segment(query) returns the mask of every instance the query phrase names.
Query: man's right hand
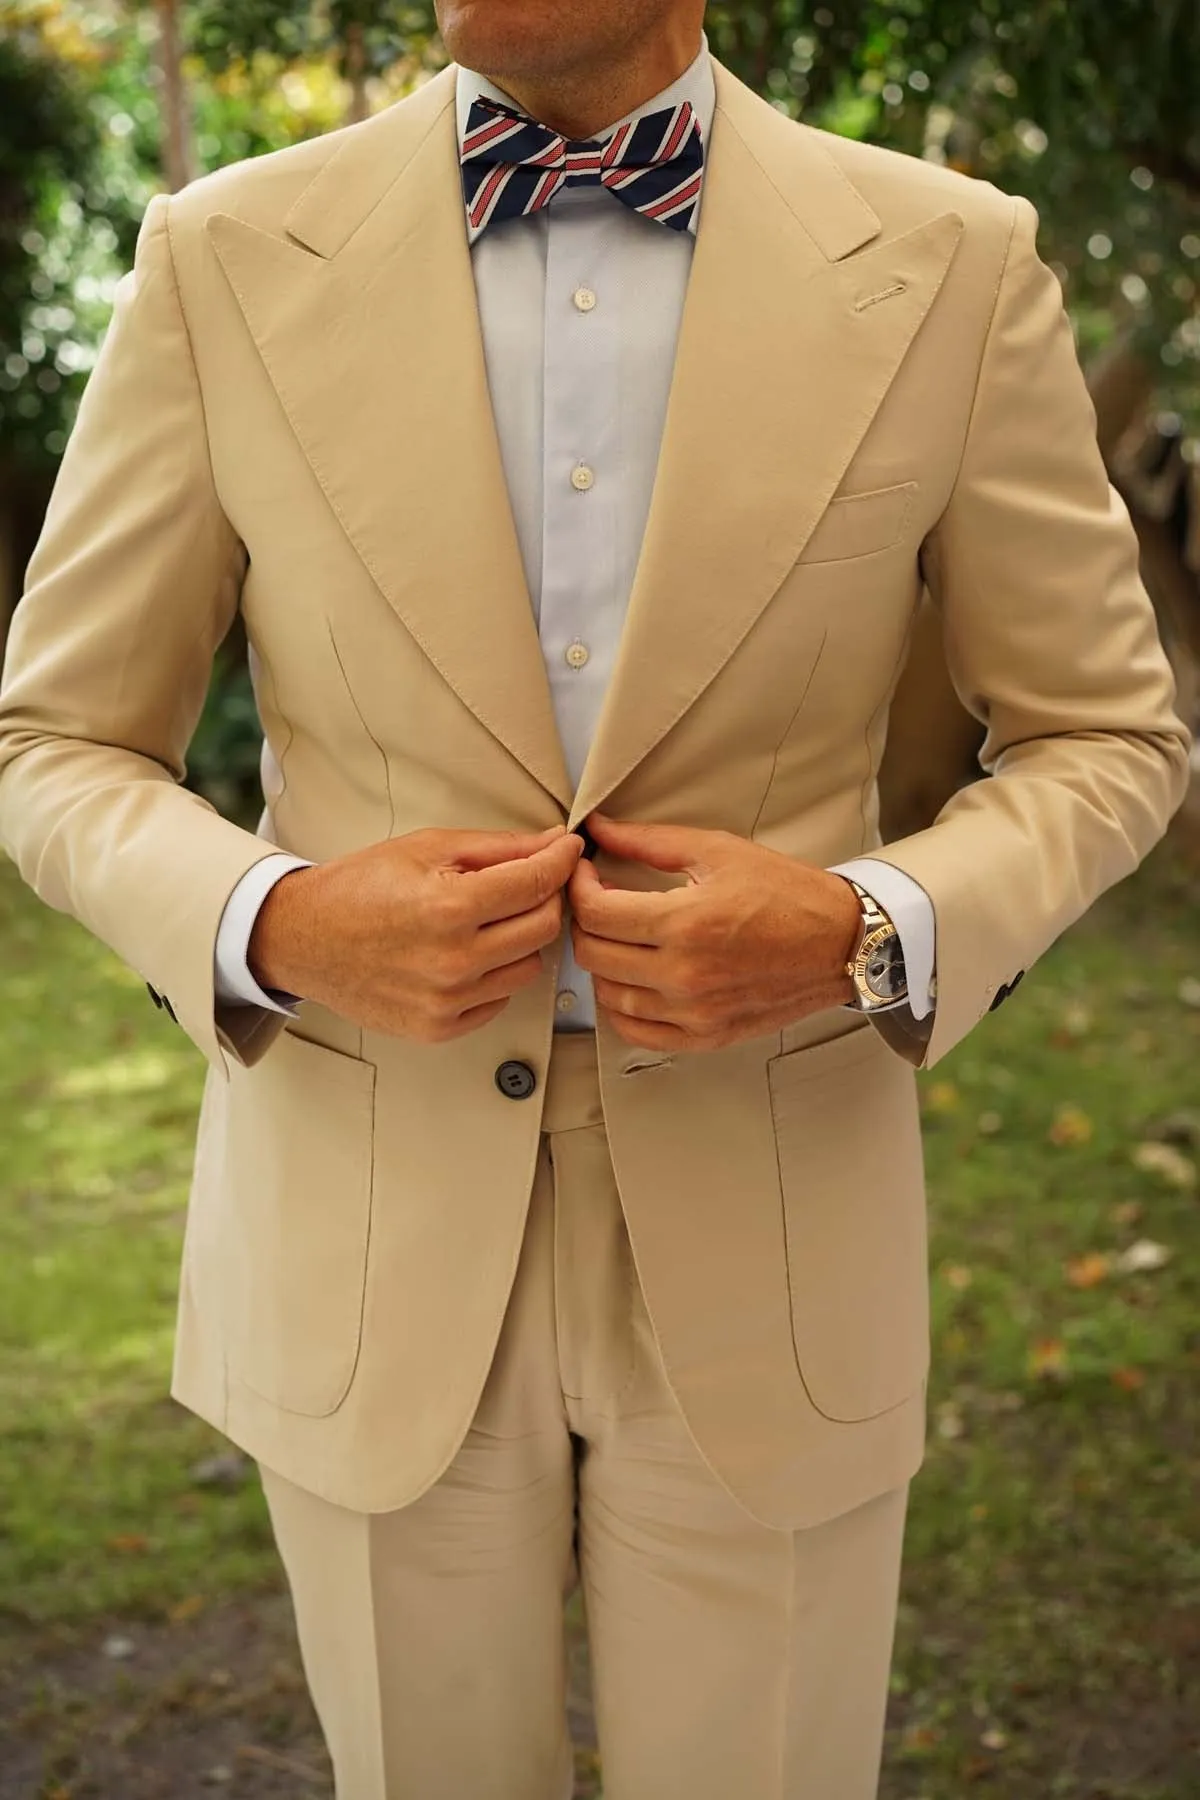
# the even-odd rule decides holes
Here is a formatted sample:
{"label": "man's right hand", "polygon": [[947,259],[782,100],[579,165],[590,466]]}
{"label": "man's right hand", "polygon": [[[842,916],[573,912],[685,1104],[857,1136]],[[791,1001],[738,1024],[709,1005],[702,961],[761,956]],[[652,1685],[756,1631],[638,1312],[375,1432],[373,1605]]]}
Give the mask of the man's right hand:
{"label": "man's right hand", "polygon": [[271,888],[255,922],[248,949],[249,970],[260,986],[284,990],[314,1001],[368,1029],[433,1043],[465,1035],[499,1016],[512,996],[544,973],[540,950],[555,943],[562,931],[565,887],[582,852],[583,840],[560,825],[540,834],[423,829],[284,876]]}

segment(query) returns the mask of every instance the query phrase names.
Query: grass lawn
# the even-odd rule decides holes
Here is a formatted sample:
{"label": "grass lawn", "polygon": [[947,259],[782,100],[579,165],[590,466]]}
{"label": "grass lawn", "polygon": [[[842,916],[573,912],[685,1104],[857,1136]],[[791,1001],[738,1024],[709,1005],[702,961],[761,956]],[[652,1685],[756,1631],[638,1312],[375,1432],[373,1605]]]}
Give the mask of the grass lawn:
{"label": "grass lawn", "polygon": [[[883,1800],[960,1800],[964,1794],[1080,1800],[1196,1800],[1200,1793],[1200,1218],[1200,869],[1165,850],[1031,971],[1017,996],[923,1082],[931,1193],[935,1363],[927,1463],[913,1488]],[[327,1795],[321,1752],[308,1712],[257,1485],[213,1461],[226,1446],[165,1398],[182,1215],[203,1062],[136,979],[75,925],[37,905],[5,864],[0,873],[0,1800],[189,1800],[223,1788],[235,1796]],[[582,1749],[580,1793],[596,1794],[593,1759]]]}

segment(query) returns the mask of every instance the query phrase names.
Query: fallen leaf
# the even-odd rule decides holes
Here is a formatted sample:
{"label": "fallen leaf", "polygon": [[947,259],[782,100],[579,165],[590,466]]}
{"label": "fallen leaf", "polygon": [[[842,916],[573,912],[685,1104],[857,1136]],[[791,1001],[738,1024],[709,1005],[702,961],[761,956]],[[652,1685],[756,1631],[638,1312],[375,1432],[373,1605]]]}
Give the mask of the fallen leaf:
{"label": "fallen leaf", "polygon": [[977,1128],[980,1134],[986,1136],[995,1135],[1002,1131],[1004,1123],[1002,1115],[995,1111],[985,1111],[978,1117]]}
{"label": "fallen leaf", "polygon": [[149,1540],[145,1535],[133,1533],[111,1535],[106,1541],[106,1547],[119,1554],[143,1554],[149,1547]]}
{"label": "fallen leaf", "polygon": [[249,1479],[252,1469],[250,1459],[236,1452],[225,1452],[203,1459],[194,1465],[190,1472],[192,1481],[198,1486],[217,1486],[231,1488],[240,1486]]}
{"label": "fallen leaf", "polygon": [[911,1726],[904,1733],[901,1744],[902,1750],[909,1752],[923,1752],[931,1748],[938,1742],[940,1734],[935,1728],[923,1726]]}
{"label": "fallen leaf", "polygon": [[982,1734],[980,1740],[983,1747],[995,1751],[1005,1748],[1009,1741],[1008,1736],[1004,1731],[998,1728],[991,1728]]}
{"label": "fallen leaf", "polygon": [[1185,1006],[1200,1009],[1200,979],[1193,977],[1187,977],[1181,982],[1178,992],[1179,999]]}
{"label": "fallen leaf", "polygon": [[1126,1201],[1116,1205],[1111,1209],[1110,1216],[1112,1222],[1118,1225],[1128,1225],[1134,1223],[1141,1217],[1143,1210],[1142,1204],[1137,1201]]}
{"label": "fallen leaf", "polygon": [[949,1081],[940,1081],[932,1084],[924,1090],[925,1110],[935,1115],[944,1115],[957,1111],[961,1103],[961,1097],[955,1084]]}
{"label": "fallen leaf", "polygon": [[947,1440],[957,1439],[963,1436],[965,1427],[961,1412],[954,1402],[944,1402],[937,1408],[937,1427],[938,1435]]}
{"label": "fallen leaf", "polygon": [[1048,1133],[1049,1140],[1057,1146],[1064,1147],[1081,1145],[1091,1141],[1094,1129],[1092,1118],[1078,1105],[1067,1103],[1058,1108]]}
{"label": "fallen leaf", "polygon": [[1090,1289],[1106,1279],[1110,1271],[1110,1257],[1102,1252],[1093,1251],[1063,1264],[1067,1282],[1078,1289]]}
{"label": "fallen leaf", "polygon": [[1149,1138],[1174,1144],[1178,1146],[1200,1148],[1200,1111],[1185,1109],[1173,1113],[1147,1127],[1146,1134]]}
{"label": "fallen leaf", "polygon": [[973,1521],[980,1522],[987,1518],[989,1509],[986,1503],[977,1503],[972,1505],[969,1511],[969,1515]]}
{"label": "fallen leaf", "polygon": [[192,1594],[185,1597],[168,1609],[168,1618],[171,1623],[185,1623],[197,1617],[204,1609],[206,1602],[202,1595]]}
{"label": "fallen leaf", "polygon": [[947,1285],[956,1291],[963,1291],[970,1287],[973,1277],[971,1269],[965,1265],[957,1264],[945,1264],[942,1268],[942,1273]]}
{"label": "fallen leaf", "polygon": [[107,1658],[114,1660],[125,1660],[134,1654],[136,1650],[136,1645],[129,1637],[114,1635],[105,1639],[101,1647],[101,1653]]}
{"label": "fallen leaf", "polygon": [[1123,1390],[1129,1392],[1136,1391],[1144,1386],[1145,1378],[1144,1374],[1141,1370],[1130,1367],[1118,1367],[1111,1370],[1111,1377],[1114,1384]]}
{"label": "fallen leaf", "polygon": [[1062,1030],[1071,1037],[1080,1038],[1087,1035],[1092,1025],[1092,1014],[1087,1006],[1075,1001],[1068,1006],[1061,1017],[1060,1024]]}
{"label": "fallen leaf", "polygon": [[258,1745],[247,1744],[238,1746],[235,1757],[238,1761],[253,1762],[278,1771],[295,1775],[309,1782],[315,1783],[321,1780],[319,1772],[310,1766],[296,1759]]}
{"label": "fallen leaf", "polygon": [[1064,1377],[1067,1372],[1066,1347],[1062,1340],[1050,1338],[1036,1341],[1029,1351],[1028,1360],[1029,1373],[1036,1377]]}
{"label": "fallen leaf", "polygon": [[1161,1268],[1171,1259],[1172,1252],[1169,1247],[1148,1239],[1139,1239],[1124,1251],[1117,1254],[1113,1262],[1114,1269],[1121,1273],[1133,1273],[1148,1272]]}
{"label": "fallen leaf", "polygon": [[1197,1164],[1172,1143],[1150,1140],[1138,1144],[1132,1153],[1133,1163],[1141,1170],[1158,1175],[1171,1186],[1188,1191],[1197,1186]]}

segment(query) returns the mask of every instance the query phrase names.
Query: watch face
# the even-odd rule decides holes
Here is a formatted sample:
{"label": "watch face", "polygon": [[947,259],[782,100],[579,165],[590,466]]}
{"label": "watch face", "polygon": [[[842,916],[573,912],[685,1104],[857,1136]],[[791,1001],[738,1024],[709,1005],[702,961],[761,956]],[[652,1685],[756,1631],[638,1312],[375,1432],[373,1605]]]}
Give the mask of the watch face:
{"label": "watch face", "polygon": [[864,970],[865,984],[873,996],[880,1001],[894,1002],[903,999],[907,993],[906,969],[898,937],[888,934],[882,943],[869,949]]}

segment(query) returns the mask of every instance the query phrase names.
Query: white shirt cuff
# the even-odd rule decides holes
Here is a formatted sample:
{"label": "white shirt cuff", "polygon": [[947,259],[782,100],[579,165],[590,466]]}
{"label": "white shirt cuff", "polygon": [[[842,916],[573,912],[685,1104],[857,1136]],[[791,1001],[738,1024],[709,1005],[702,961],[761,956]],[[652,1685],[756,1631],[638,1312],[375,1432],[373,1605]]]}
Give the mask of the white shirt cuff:
{"label": "white shirt cuff", "polygon": [[834,867],[829,872],[853,879],[888,913],[899,935],[909,988],[908,1005],[915,1020],[925,1019],[934,1008],[935,915],[932,903],[925,891],[912,877],[892,865],[874,858],[859,858]]}
{"label": "white shirt cuff", "polygon": [[248,949],[253,927],[266,896],[280,878],[296,869],[314,866],[311,862],[286,853],[277,853],[260,859],[240,880],[229,896],[219,925],[214,954],[214,981],[217,1001],[224,1004],[253,1005],[294,1017],[301,998],[279,990],[265,990],[255,981],[248,968]]}

